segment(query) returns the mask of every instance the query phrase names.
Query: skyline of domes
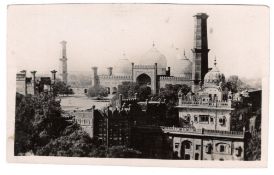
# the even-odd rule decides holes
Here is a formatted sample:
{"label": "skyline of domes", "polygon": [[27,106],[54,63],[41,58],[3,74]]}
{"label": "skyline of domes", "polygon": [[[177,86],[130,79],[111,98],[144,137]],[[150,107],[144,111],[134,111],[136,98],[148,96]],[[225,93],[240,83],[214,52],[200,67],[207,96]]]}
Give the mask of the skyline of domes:
{"label": "skyline of domes", "polygon": [[215,57],[214,64],[214,65],[212,69],[205,75],[204,80],[204,84],[205,86],[210,85],[214,85],[219,86],[220,82],[224,83],[225,81],[225,77],[223,73],[221,73],[217,66],[216,59]]}

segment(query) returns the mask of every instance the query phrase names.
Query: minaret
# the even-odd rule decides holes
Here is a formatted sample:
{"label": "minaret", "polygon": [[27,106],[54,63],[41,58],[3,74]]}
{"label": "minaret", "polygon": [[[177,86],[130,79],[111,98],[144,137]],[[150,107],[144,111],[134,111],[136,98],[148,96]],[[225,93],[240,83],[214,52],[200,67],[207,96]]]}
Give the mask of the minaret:
{"label": "minaret", "polygon": [[68,75],[67,70],[67,62],[66,47],[67,42],[65,41],[61,41],[60,44],[62,45],[61,52],[60,64],[59,73],[61,80],[62,81],[67,84],[67,79]]}
{"label": "minaret", "polygon": [[196,92],[200,85],[198,84],[203,84],[204,77],[205,75],[208,71],[208,55],[209,49],[208,49],[207,28],[207,21],[208,15],[205,13],[196,13],[198,14],[194,15],[195,21],[194,28],[195,26],[194,33],[194,46],[192,50],[193,54],[192,74],[192,78],[193,82],[192,89],[193,92]]}

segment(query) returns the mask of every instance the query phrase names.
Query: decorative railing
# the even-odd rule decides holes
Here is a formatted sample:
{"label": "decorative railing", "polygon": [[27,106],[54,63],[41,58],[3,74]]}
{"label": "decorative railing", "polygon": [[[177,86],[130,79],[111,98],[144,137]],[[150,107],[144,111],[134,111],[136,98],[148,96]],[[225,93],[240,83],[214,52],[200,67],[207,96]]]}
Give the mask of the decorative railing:
{"label": "decorative railing", "polygon": [[133,68],[138,68],[138,69],[142,68],[149,69],[153,69],[157,66],[153,65],[134,65]]}
{"label": "decorative railing", "polygon": [[172,127],[167,127],[161,126],[162,131],[166,133],[169,132],[173,132],[180,134],[188,134],[186,133],[192,134],[190,133],[194,134],[207,135],[213,136],[211,135],[218,136],[233,136],[242,137],[244,136],[244,132],[238,131],[224,131],[214,130],[200,129],[190,128]]}
{"label": "decorative railing", "polygon": [[231,101],[194,101],[190,100],[188,101],[179,101],[179,104],[177,105],[182,106],[196,106],[211,107],[226,107],[231,108]]}
{"label": "decorative railing", "polygon": [[170,77],[162,76],[161,75],[160,80],[173,81],[173,80],[180,81],[185,81],[190,79],[187,77]]}
{"label": "decorative railing", "polygon": [[110,75],[99,75],[99,78],[106,79],[120,79],[131,80],[132,78],[132,76],[128,75],[114,75],[108,76]]}

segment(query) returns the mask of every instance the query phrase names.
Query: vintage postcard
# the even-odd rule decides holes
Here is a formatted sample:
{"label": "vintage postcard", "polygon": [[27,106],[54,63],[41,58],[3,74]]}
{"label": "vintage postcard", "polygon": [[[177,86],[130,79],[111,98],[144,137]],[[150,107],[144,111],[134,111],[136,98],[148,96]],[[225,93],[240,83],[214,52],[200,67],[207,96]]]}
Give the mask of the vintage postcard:
{"label": "vintage postcard", "polygon": [[84,164],[145,166],[195,167],[267,167],[269,73],[269,7],[257,5],[197,5],[175,4],[48,4],[46,5],[12,5],[8,6],[7,43],[8,82],[7,151],[8,162],[31,163]]}

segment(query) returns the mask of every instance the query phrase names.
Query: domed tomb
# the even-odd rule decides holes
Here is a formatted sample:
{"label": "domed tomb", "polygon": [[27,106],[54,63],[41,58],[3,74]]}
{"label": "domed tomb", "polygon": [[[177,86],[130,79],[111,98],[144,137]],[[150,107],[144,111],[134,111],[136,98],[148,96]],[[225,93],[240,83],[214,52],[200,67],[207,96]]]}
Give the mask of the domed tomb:
{"label": "domed tomb", "polygon": [[122,59],[121,57],[117,62],[114,67],[113,72],[114,75],[123,76],[127,76],[131,75],[132,71],[132,65],[131,63],[127,58],[124,52]]}

